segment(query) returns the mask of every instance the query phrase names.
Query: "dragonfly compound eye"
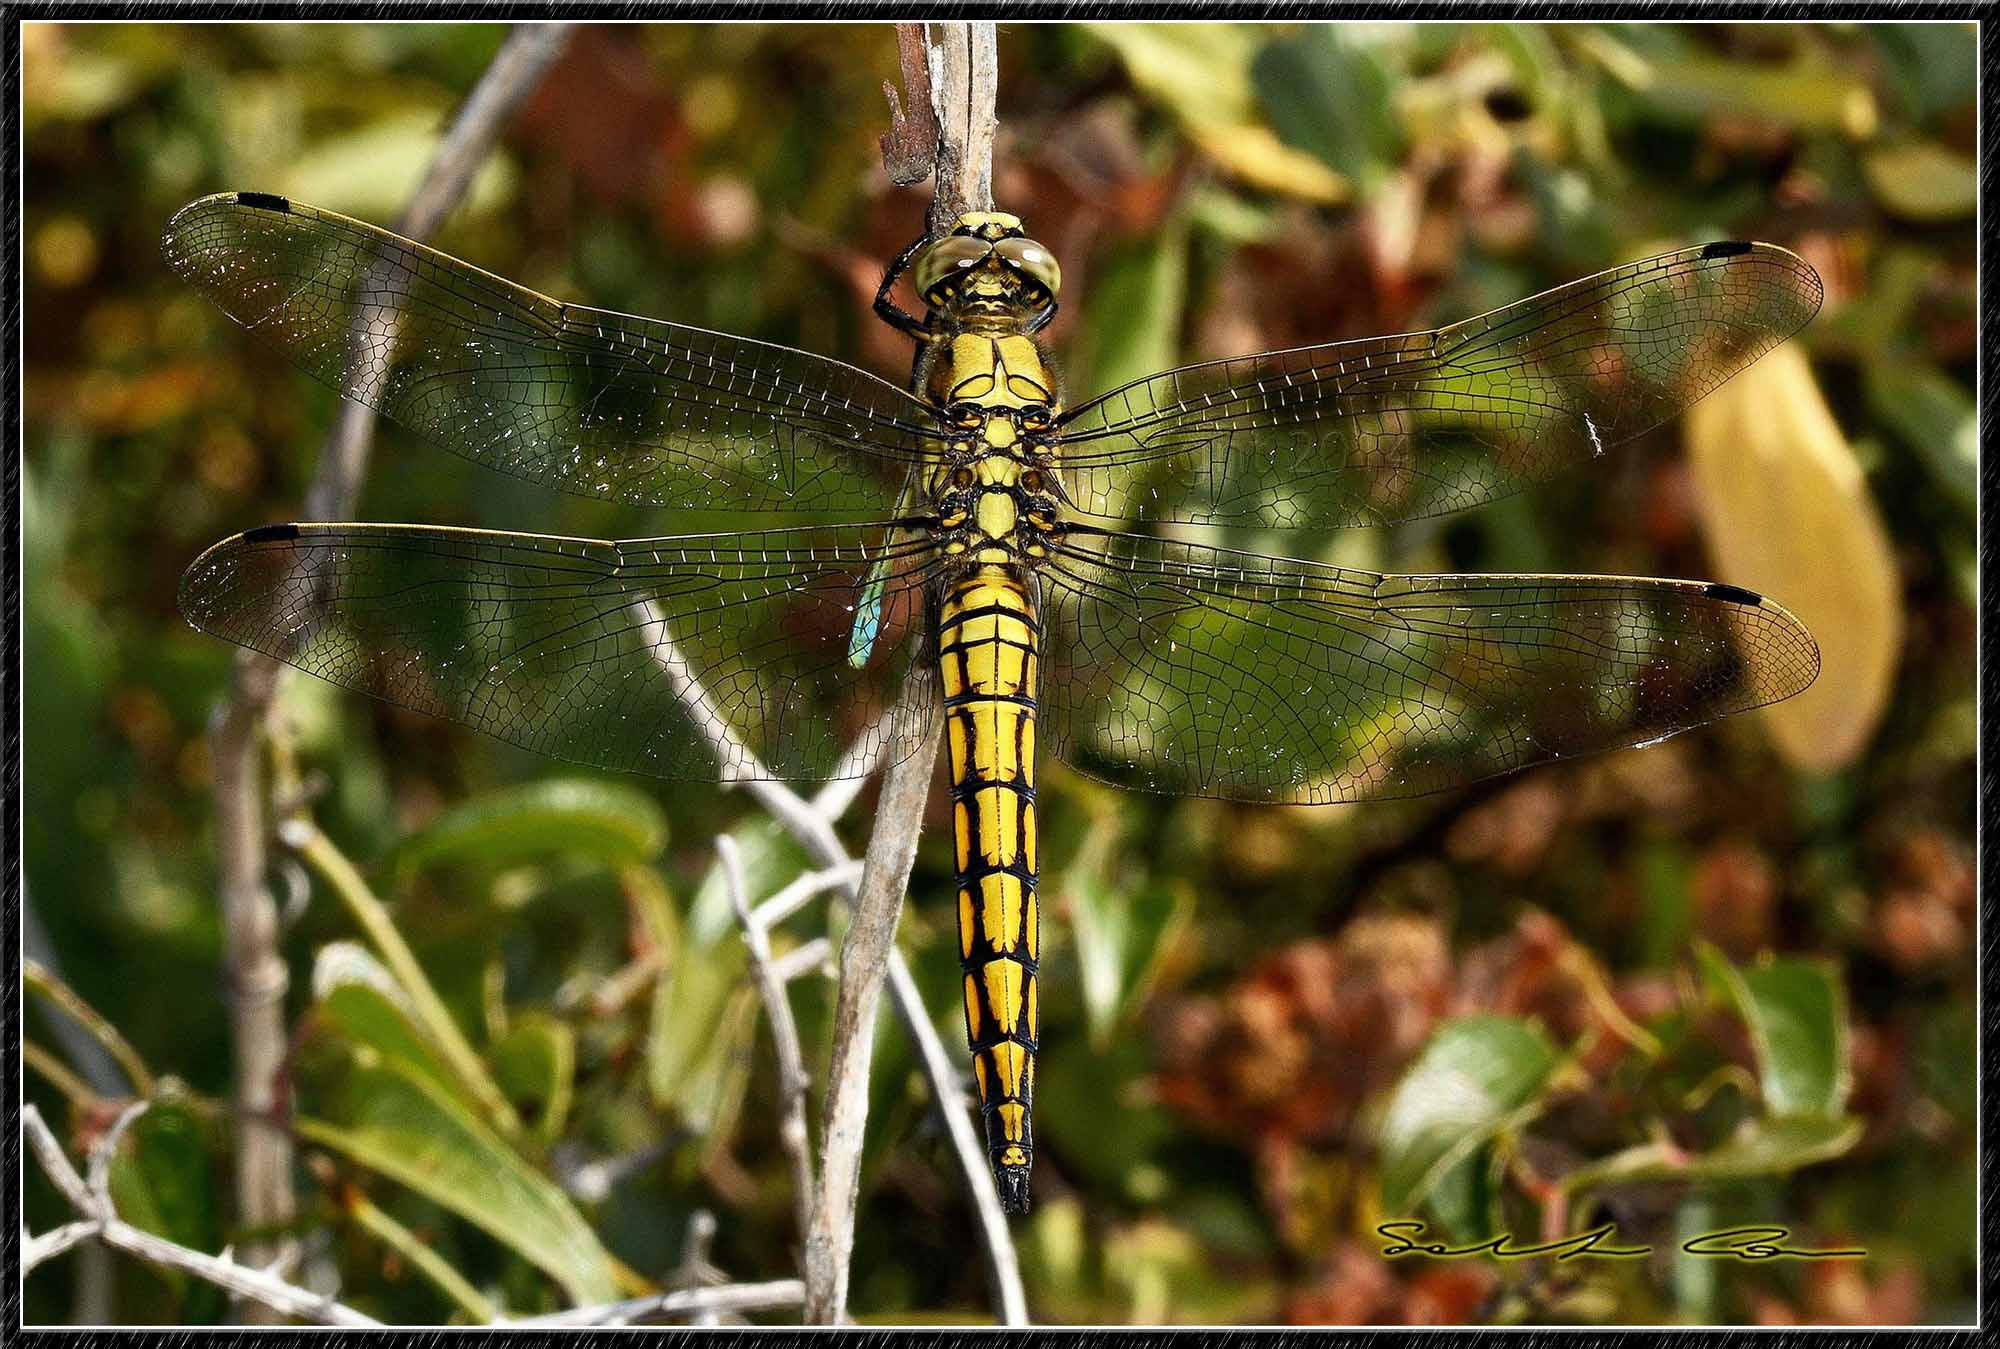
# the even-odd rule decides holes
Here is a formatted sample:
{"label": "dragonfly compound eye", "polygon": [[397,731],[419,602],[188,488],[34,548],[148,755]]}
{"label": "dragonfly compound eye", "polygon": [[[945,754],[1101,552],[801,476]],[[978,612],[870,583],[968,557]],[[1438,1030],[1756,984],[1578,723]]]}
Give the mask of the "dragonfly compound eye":
{"label": "dragonfly compound eye", "polygon": [[931,246],[920,256],[913,269],[912,280],[919,294],[928,302],[944,297],[958,277],[983,263],[992,251],[992,245],[983,240],[954,234]]}
{"label": "dragonfly compound eye", "polygon": [[1037,241],[1021,237],[1001,239],[992,250],[1006,262],[1044,288],[1052,299],[1059,293],[1061,282],[1060,268],[1052,252]]}

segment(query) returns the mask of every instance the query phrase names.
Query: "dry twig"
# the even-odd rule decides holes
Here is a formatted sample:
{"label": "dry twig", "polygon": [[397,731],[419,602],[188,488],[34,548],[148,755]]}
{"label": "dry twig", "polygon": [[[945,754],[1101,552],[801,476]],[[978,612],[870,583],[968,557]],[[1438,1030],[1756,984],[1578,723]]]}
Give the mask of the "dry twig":
{"label": "dry twig", "polygon": [[[806,1245],[806,1319],[819,1324],[837,1324],[843,1316],[848,1282],[875,1017],[882,984],[897,959],[893,938],[934,766],[940,722],[929,716],[926,743],[911,754],[907,745],[886,773],[841,962],[823,1135],[820,1191]],[[996,127],[997,43],[994,24],[943,23],[925,27],[930,93],[937,131],[934,195],[929,214],[930,234],[941,235],[961,212],[991,209],[991,158]],[[1003,1321],[1025,1320],[1025,1307],[1012,1296],[1018,1281],[1010,1282],[1011,1241],[999,1245],[991,1228],[986,1231]],[[906,680],[903,700],[937,698],[931,671],[917,667]],[[942,1088],[939,1097],[945,1118],[964,1113],[950,1108],[960,1093]],[[982,1166],[974,1191],[976,1204],[992,1194]],[[929,1022],[919,1005],[915,1015]]]}
{"label": "dry twig", "polygon": [[547,1315],[500,1323],[510,1328],[567,1328],[626,1325],[648,1316],[683,1316],[700,1317],[714,1313],[797,1307],[803,1298],[800,1280],[790,1279],[754,1284],[728,1285],[655,1294],[621,1302],[583,1307]]}
{"label": "dry twig", "polygon": [[[273,1273],[238,1262],[228,1250],[219,1256],[196,1251],[131,1225],[117,1215],[109,1190],[110,1170],[122,1137],[150,1103],[142,1100],[129,1105],[94,1144],[87,1162],[88,1179],[78,1172],[33,1103],[22,1107],[22,1136],[53,1184],[81,1218],[40,1234],[22,1233],[21,1276],[92,1237],[149,1263],[183,1271],[277,1315],[324,1326],[373,1327],[381,1324],[339,1301],[290,1283]],[[516,1326],[605,1326],[625,1324],[642,1316],[709,1316],[718,1313],[799,1306],[804,1293],[797,1279],[755,1284],[711,1286],[571,1309],[552,1315],[501,1323]],[[491,1312],[487,1303],[467,1287],[459,1296],[473,1309]]]}
{"label": "dry twig", "polygon": [[780,1141],[792,1165],[795,1212],[802,1240],[811,1220],[815,1183],[806,1113],[809,1084],[797,1030],[784,983],[776,973],[767,928],[750,906],[735,840],[723,835],[717,839],[717,848],[728,892],[744,934],[751,969],[767,1012],[778,1063],[780,1100]]}
{"label": "dry twig", "polygon": [[94,1145],[88,1161],[89,1181],[80,1176],[33,1104],[23,1106],[22,1133],[47,1175],[82,1218],[39,1236],[23,1236],[22,1274],[91,1236],[150,1263],[179,1269],[273,1313],[322,1325],[374,1326],[380,1323],[332,1299],[299,1287],[261,1269],[237,1262],[228,1251],[219,1257],[195,1251],[128,1224],[116,1214],[109,1191],[110,1166],[126,1129],[149,1107],[146,1100],[130,1104]]}

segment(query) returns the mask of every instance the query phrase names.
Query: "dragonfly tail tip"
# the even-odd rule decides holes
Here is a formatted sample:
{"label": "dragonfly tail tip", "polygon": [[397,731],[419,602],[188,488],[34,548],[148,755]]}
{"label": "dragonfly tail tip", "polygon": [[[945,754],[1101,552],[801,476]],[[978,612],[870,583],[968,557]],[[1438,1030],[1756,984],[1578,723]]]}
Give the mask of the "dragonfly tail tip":
{"label": "dragonfly tail tip", "polygon": [[995,1165],[995,1179],[1003,1210],[1010,1214],[1026,1214],[1030,1207],[1028,1167],[1022,1166]]}

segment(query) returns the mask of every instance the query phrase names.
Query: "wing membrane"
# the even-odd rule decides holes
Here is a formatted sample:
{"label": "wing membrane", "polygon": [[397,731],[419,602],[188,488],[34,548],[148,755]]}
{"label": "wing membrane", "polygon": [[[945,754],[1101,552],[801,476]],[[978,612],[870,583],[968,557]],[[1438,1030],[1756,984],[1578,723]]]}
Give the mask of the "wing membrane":
{"label": "wing membrane", "polygon": [[1073,503],[1084,512],[1122,518],[1292,527],[1380,525],[1465,508],[1512,493],[1657,426],[1677,414],[1805,324],[1821,304],[1822,284],[1809,264],[1775,245],[1727,243],[1669,253],[1602,273],[1440,330],[1300,348],[1179,368],[1136,381],[1077,408],[1066,418],[1062,453]]}
{"label": "wing membrane", "polygon": [[613,542],[401,525],[272,526],[223,541],[197,560],[181,581],[181,610],[197,627],[341,685],[455,721],[536,751],[591,766],[685,779],[768,777],[798,781],[862,775],[905,749],[935,709],[892,711],[908,643],[887,640],[921,621],[933,557],[927,544],[889,544],[883,643],[868,669],[847,662],[848,624],[880,528],[846,526]]}
{"label": "wing membrane", "polygon": [[792,510],[886,517],[911,462],[921,456],[929,414],[911,395],[859,369],[793,349],[661,321],[560,303],[388,232],[283,198],[245,192],[203,198],[176,214],[162,244],[170,265],[235,319],[329,386],[477,463],[580,495],[665,507]]}
{"label": "wing membrane", "polygon": [[1384,575],[1124,534],[1075,534],[1057,546],[1040,573],[1046,642],[1042,724],[1046,744],[1075,765],[1106,780],[1151,790],[1261,801],[1320,803],[1424,794],[1555,759],[1651,741],[1801,691],[1818,673],[1818,648],[1792,614],[1749,591],[1691,582],[1582,576]]}

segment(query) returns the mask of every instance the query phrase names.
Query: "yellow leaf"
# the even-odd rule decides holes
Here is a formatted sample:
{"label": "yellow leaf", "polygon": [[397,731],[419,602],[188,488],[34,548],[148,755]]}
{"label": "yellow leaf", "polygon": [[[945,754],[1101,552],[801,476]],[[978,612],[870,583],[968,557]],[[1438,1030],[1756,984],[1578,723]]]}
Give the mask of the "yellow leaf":
{"label": "yellow leaf", "polygon": [[1820,644],[1823,665],[1816,684],[1798,696],[1763,710],[1767,726],[1785,759],[1808,772],[1829,772],[1850,761],[1865,747],[1885,707],[1892,685],[1902,632],[1902,599],[1893,551],[1859,465],[1819,392],[1808,362],[1795,346],[1780,347],[1693,407],[1683,423],[1698,507],[1721,580],[1765,592],[1804,622]]}
{"label": "yellow leaf", "polygon": [[1931,222],[1970,218],[1977,205],[1977,167],[1971,159],[1941,145],[1925,140],[1906,140],[1877,147],[1863,154],[1860,166],[1873,194],[1891,213],[1909,220]]}
{"label": "yellow leaf", "polygon": [[1282,193],[1319,204],[1334,205],[1347,201],[1350,191],[1347,179],[1313,155],[1284,144],[1269,128],[1256,125],[1198,125],[1190,126],[1190,134],[1207,155],[1253,188]]}
{"label": "yellow leaf", "polygon": [[1322,204],[1339,204],[1350,196],[1347,179],[1313,155],[1284,143],[1274,131],[1256,121],[1256,101],[1249,73],[1259,35],[1239,25],[1137,24],[1089,24],[1087,29],[1117,52],[1135,86],[1177,116],[1191,138],[1206,155],[1251,186]]}

